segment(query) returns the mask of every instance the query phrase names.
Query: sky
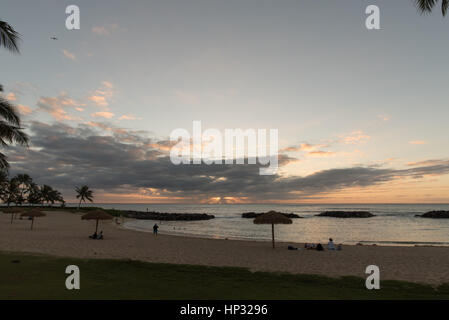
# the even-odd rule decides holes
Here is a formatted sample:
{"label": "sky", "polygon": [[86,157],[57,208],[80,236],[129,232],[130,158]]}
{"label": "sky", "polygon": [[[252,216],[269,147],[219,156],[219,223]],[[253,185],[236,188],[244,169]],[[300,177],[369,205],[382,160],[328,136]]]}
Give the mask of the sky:
{"label": "sky", "polygon": [[[449,18],[443,18],[439,10],[429,15],[419,14],[412,0],[273,1],[257,0],[120,1],[114,0],[78,1],[40,1],[4,0],[0,5],[0,19],[9,22],[21,35],[20,56],[0,49],[0,78],[6,98],[16,104],[31,140],[30,149],[14,146],[3,150],[10,160],[10,174],[29,173],[37,183],[55,186],[69,202],[74,200],[74,187],[87,183],[94,191],[96,202],[189,203],[251,203],[274,202],[297,203],[449,203],[449,158],[447,88],[449,69],[447,62]],[[193,120],[200,120],[204,128],[278,129],[281,167],[275,176],[260,176],[255,165],[173,165],[168,157],[171,145],[169,137],[173,129],[184,128],[191,132]],[[65,29],[66,6],[72,4],[80,7],[81,30]],[[365,8],[373,4],[380,7],[380,30],[367,30]]]}

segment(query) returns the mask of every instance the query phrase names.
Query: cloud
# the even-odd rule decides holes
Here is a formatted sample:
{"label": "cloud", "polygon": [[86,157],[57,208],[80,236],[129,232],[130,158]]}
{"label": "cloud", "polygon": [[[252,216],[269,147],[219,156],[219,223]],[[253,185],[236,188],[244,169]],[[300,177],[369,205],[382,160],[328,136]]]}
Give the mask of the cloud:
{"label": "cloud", "polygon": [[345,144],[362,144],[368,141],[371,137],[360,130],[356,130],[358,131],[353,131],[352,133],[345,135],[341,135],[340,138],[340,142],[344,143]]}
{"label": "cloud", "polygon": [[[189,201],[207,201],[212,198],[230,197],[247,201],[255,201],[291,199],[299,200],[354,187],[367,187],[407,178],[418,179],[428,176],[449,174],[449,159],[405,169],[359,166],[324,170],[305,176],[284,177],[280,175],[259,176],[259,165],[172,165],[168,153],[171,141],[152,139],[143,132],[130,131],[104,123],[79,124],[76,128],[59,122],[51,125],[31,121],[31,148],[27,149],[15,146],[11,147],[9,157],[12,163],[12,173],[30,173],[38,183],[50,184],[66,192],[72,192],[75,185],[88,184],[93,189],[108,193],[132,194],[151,189],[162,197],[173,198]],[[294,159],[281,155],[280,162],[282,166]]]}
{"label": "cloud", "polygon": [[66,109],[69,108],[73,108],[77,107],[81,104],[76,101],[68,96],[66,92],[62,92],[56,97],[40,97],[37,103],[38,110],[46,112],[50,114],[54,119],[58,121],[69,120],[79,120],[79,118],[69,115]]}
{"label": "cloud", "polygon": [[96,26],[92,27],[92,29],[91,29],[93,33],[99,36],[108,36],[119,27],[118,24],[108,24],[110,25]]}
{"label": "cloud", "polygon": [[412,140],[414,141],[409,141],[409,144],[416,145],[422,145],[427,144],[427,142],[422,140]]}
{"label": "cloud", "polygon": [[17,97],[15,93],[13,92],[11,92],[6,95],[6,99],[10,101],[16,101],[17,99]]}
{"label": "cloud", "polygon": [[389,121],[391,118],[389,115],[378,115],[377,117],[381,120],[385,122]]}
{"label": "cloud", "polygon": [[412,162],[407,163],[408,166],[425,166],[440,165],[444,164],[449,161],[449,160],[445,159],[446,160],[436,159],[432,159],[430,160],[426,160],[422,161]]}
{"label": "cloud", "polygon": [[114,86],[111,82],[107,81],[103,81],[99,89],[95,90],[91,95],[87,97],[88,100],[92,102],[97,106],[103,108],[107,108],[114,94]]}
{"label": "cloud", "polygon": [[72,60],[76,60],[76,58],[75,54],[72,53],[65,49],[62,50],[64,56],[69,59]]}
{"label": "cloud", "polygon": [[314,157],[329,157],[335,155],[335,152],[325,151],[319,150],[317,151],[312,151],[307,154]]}
{"label": "cloud", "polygon": [[118,119],[121,120],[136,120],[136,117],[133,115],[123,115]]}
{"label": "cloud", "polygon": [[102,107],[107,107],[109,104],[106,99],[106,97],[97,95],[93,95],[88,97],[88,99],[96,105]]}
{"label": "cloud", "polygon": [[103,112],[99,112],[93,113],[90,115],[93,117],[102,117],[108,119],[113,118],[114,116],[114,114],[110,112],[106,112],[107,111]]}
{"label": "cloud", "polygon": [[298,146],[291,146],[280,150],[280,152],[289,152],[308,151],[315,151],[315,150],[320,148],[324,148],[328,147],[328,145],[320,144],[315,145],[307,143],[303,143]]}
{"label": "cloud", "polygon": [[32,109],[29,107],[25,105],[17,105],[17,108],[20,114],[25,116],[30,114],[32,113]]}

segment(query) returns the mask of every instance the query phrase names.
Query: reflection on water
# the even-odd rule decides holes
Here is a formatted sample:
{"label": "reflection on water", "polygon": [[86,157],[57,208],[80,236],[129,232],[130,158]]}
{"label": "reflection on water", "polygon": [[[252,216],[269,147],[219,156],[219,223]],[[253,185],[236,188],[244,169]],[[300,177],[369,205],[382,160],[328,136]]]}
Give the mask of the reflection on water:
{"label": "reflection on water", "polygon": [[[440,245],[449,245],[449,219],[430,219],[418,218],[413,216],[432,210],[449,210],[449,205],[312,205],[156,205],[134,204],[106,204],[101,206],[105,208],[125,209],[143,211],[147,210],[165,212],[207,213],[216,215],[215,219],[204,221],[183,221],[157,222],[160,226],[160,233],[166,233],[217,238],[263,240],[271,240],[271,225],[254,225],[251,219],[241,219],[241,212],[264,212],[271,210],[299,214],[304,219],[293,219],[293,225],[276,225],[276,238],[280,241],[303,242],[326,242],[329,237],[333,238],[336,243],[353,244],[360,242],[368,244],[375,243],[386,245],[413,245],[417,244]],[[327,210],[363,210],[372,212],[376,217],[364,219],[342,219],[326,217],[318,217],[314,215]],[[152,231],[152,227],[155,221],[147,220],[135,220],[126,223],[126,227],[146,231]]]}

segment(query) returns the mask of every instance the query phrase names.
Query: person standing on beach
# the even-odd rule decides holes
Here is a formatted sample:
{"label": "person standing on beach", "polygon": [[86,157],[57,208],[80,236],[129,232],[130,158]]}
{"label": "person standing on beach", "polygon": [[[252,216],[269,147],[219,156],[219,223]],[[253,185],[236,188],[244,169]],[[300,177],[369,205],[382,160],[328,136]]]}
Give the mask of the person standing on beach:
{"label": "person standing on beach", "polygon": [[153,229],[153,234],[157,236],[159,226],[156,224],[158,223],[154,224]]}

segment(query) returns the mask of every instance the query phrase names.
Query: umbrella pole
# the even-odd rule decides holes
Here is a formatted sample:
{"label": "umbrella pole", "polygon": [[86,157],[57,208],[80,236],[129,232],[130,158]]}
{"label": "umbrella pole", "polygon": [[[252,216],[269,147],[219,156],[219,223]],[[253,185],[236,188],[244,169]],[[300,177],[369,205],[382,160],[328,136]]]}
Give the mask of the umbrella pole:
{"label": "umbrella pole", "polygon": [[272,224],[272,242],[273,250],[275,248],[275,244],[274,231],[274,224]]}
{"label": "umbrella pole", "polygon": [[99,219],[96,219],[96,227],[95,234],[97,234],[98,226]]}
{"label": "umbrella pole", "polygon": [[11,225],[13,223],[13,219],[14,215],[12,212],[11,217]]}
{"label": "umbrella pole", "polygon": [[31,230],[33,229],[34,219],[34,217],[32,217]]}

